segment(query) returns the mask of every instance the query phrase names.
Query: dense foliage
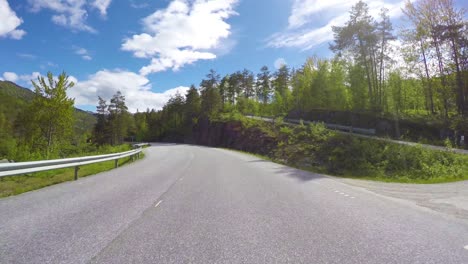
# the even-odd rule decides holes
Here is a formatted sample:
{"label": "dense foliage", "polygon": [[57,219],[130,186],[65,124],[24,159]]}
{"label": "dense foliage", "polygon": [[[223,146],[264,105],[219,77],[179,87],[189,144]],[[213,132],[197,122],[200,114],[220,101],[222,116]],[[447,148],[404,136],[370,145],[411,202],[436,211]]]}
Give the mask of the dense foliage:
{"label": "dense foliage", "polygon": [[282,141],[271,155],[275,160],[303,168],[329,173],[335,175],[374,178],[391,181],[432,182],[441,182],[468,179],[468,156],[418,147],[390,143],[383,141],[354,137],[349,135],[339,134],[326,129],[321,123],[306,126],[302,125],[293,127],[279,126],[274,130]]}
{"label": "dense foliage", "polygon": [[39,77],[33,84],[35,91],[20,87],[13,83],[5,81],[0,82],[0,159],[5,158],[13,160],[31,160],[70,156],[89,151],[89,146],[85,143],[95,122],[95,116],[73,107],[74,101],[66,96],[66,91],[74,85],[68,80],[68,76],[64,73],[54,78],[50,72],[46,78]]}

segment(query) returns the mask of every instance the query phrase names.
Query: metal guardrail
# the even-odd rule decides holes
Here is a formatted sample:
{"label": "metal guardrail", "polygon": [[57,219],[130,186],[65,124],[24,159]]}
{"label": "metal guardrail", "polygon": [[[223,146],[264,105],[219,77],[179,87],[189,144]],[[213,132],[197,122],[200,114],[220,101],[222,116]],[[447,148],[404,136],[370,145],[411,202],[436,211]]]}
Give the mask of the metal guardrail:
{"label": "metal guardrail", "polygon": [[138,148],[147,146],[151,146],[151,144],[149,143],[135,143],[137,144],[133,144],[134,149],[135,148]]}
{"label": "metal guardrail", "polygon": [[76,181],[78,178],[78,173],[80,166],[96,163],[113,160],[115,160],[115,167],[118,168],[118,159],[131,156],[133,161],[136,155],[138,159],[142,149],[141,147],[134,150],[118,153],[82,157],[74,158],[38,161],[30,162],[6,163],[0,164],[0,177],[18,175],[44,171],[64,168],[75,167],[75,171],[74,178]]}
{"label": "metal guardrail", "polygon": [[[377,134],[375,129],[370,129],[358,128],[350,126],[340,125],[336,124],[324,123],[324,124],[328,129],[344,131],[345,132],[362,134],[367,135],[373,135]],[[298,124],[301,122],[301,120],[289,119],[284,119],[284,121],[289,123]],[[307,125],[311,123],[318,123],[314,121],[302,121],[302,123]]]}

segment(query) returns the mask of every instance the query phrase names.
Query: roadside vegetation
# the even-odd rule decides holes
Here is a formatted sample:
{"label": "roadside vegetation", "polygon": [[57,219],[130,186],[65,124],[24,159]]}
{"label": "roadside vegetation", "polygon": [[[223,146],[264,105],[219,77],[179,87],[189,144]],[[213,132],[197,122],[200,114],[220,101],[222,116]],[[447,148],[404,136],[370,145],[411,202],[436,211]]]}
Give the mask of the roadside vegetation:
{"label": "roadside vegetation", "polygon": [[[393,182],[422,183],[438,183],[464,180],[468,180],[468,155],[424,148],[420,146],[411,146],[392,143],[373,139],[357,137],[336,132],[328,129],[321,123],[306,125],[292,125],[284,124],[280,118],[273,123],[251,119],[238,115],[224,115],[215,122],[230,123],[240,123],[239,129],[245,134],[254,133],[256,138],[261,138],[262,134],[273,139],[276,143],[268,152],[262,152],[262,156],[275,162],[315,172],[344,177]],[[254,140],[251,144],[255,144]]]}
{"label": "roadside vegetation", "polygon": [[[118,93],[111,98],[111,104],[104,109],[98,107],[98,120],[93,122],[90,127],[85,120],[97,120],[93,115],[74,109],[74,100],[68,97],[66,91],[74,86],[74,82],[69,82],[67,74],[63,73],[56,77],[49,73],[46,78],[38,77],[37,81],[31,81],[35,89],[34,93],[28,90],[9,83],[3,83],[0,92],[12,101],[8,104],[0,105],[0,158],[5,162],[31,161],[86,156],[114,153],[126,151],[132,148],[130,144],[124,144],[124,139],[127,135],[130,125],[131,115],[127,110],[125,103],[125,97]],[[0,177],[0,197],[17,194],[74,179],[74,168],[67,168],[24,175],[4,177]],[[79,172],[79,177],[91,175],[114,168],[114,161],[110,161],[81,166]],[[119,164],[123,165],[131,161],[130,157],[119,160]],[[5,113],[9,113],[9,119],[5,118]]]}

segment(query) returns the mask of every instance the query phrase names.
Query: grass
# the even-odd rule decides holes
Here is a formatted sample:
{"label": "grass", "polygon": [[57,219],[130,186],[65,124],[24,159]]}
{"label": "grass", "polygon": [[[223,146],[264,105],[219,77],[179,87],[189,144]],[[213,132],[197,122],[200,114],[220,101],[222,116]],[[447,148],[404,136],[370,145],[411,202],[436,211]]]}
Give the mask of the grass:
{"label": "grass", "polygon": [[[25,175],[9,176],[0,178],[0,197],[6,197],[42,188],[48,186],[72,180],[74,179],[74,168],[66,168],[64,169],[60,169],[41,172]],[[106,171],[112,170],[114,167],[114,161],[107,161],[105,162],[97,163],[81,166],[78,175],[80,178]],[[130,157],[125,157],[127,158],[119,159],[118,164],[119,167],[132,162]],[[140,159],[144,158],[144,153],[141,151]]]}

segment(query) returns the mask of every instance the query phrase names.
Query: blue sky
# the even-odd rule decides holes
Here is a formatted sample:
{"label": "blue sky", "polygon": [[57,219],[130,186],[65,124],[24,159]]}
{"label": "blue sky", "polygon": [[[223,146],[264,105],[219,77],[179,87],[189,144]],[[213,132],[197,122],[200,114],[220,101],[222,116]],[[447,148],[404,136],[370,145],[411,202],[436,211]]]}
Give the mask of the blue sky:
{"label": "blue sky", "polygon": [[[77,85],[68,92],[75,100],[75,104],[82,109],[94,110],[98,95],[108,99],[119,89],[126,97],[130,110],[153,108],[159,109],[177,91],[183,93],[192,84],[198,85],[212,67],[222,75],[247,68],[257,73],[264,64],[272,70],[283,62],[292,67],[299,67],[308,56],[329,57],[328,42],[332,40],[331,25],[341,25],[347,20],[350,7],[357,1],[349,0],[162,0],[155,1],[144,0],[0,0],[0,21],[6,21],[0,23],[0,79],[13,81],[30,88],[30,80],[51,71],[56,75],[65,70]],[[368,0],[371,11],[376,17],[381,7],[388,7],[396,29],[401,23],[401,12],[402,0]]]}

